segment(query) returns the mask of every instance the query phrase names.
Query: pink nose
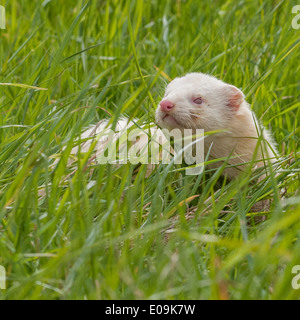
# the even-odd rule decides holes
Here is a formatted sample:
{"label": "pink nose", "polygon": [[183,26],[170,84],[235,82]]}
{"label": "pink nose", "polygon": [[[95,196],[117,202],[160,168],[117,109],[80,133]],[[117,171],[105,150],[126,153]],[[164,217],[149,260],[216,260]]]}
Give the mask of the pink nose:
{"label": "pink nose", "polygon": [[171,101],[167,100],[162,100],[160,103],[160,107],[163,112],[169,112],[174,106],[174,105]]}

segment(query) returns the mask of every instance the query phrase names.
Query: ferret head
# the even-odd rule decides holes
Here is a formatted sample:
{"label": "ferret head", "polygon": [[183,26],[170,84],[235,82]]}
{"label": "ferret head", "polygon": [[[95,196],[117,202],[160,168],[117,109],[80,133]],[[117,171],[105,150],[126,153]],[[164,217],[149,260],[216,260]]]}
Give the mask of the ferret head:
{"label": "ferret head", "polygon": [[203,129],[207,131],[226,129],[229,125],[233,118],[241,112],[241,107],[244,101],[244,95],[239,89],[220,80],[212,76],[200,73],[191,73],[182,77],[176,78],[171,82],[167,86],[164,97],[160,103],[156,111],[156,121],[159,126],[170,130],[175,128],[184,129]]}

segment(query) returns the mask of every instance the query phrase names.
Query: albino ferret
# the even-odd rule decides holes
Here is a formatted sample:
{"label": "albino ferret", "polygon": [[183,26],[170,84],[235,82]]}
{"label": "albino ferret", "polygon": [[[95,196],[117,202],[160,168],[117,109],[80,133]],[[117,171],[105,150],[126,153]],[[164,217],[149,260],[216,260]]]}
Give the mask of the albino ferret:
{"label": "albino ferret", "polygon": [[[156,114],[156,122],[160,127],[169,129],[178,128],[204,129],[205,132],[219,130],[225,131],[212,135],[205,136],[204,144],[205,154],[209,151],[209,157],[215,159],[229,157],[228,164],[233,165],[255,161],[255,167],[260,167],[264,165],[264,160],[269,159],[273,163],[277,153],[273,140],[269,131],[260,124],[250,109],[241,90],[209,75],[201,73],[190,73],[182,77],[176,78],[167,86],[164,97],[157,109]],[[243,168],[243,166],[233,167],[227,168],[222,172],[232,178],[237,176]],[[216,167],[222,165],[220,161],[211,166]]]}
{"label": "albino ferret", "polygon": [[[269,131],[262,126],[251,111],[241,90],[209,75],[200,73],[190,73],[184,76],[176,78],[168,84],[165,94],[156,111],[156,124],[161,128],[170,129],[202,129],[206,132],[211,131],[220,131],[215,134],[204,136],[204,158],[209,150],[209,159],[227,158],[228,167],[222,172],[230,178],[236,177],[245,166],[241,164],[253,161],[255,167],[262,167],[268,158],[273,163],[277,152],[272,138]],[[95,138],[107,127],[107,120],[102,120],[101,122],[91,127],[81,135],[81,139],[91,137]],[[97,143],[95,148],[96,154],[104,151],[107,141],[102,136]],[[134,126],[134,122],[128,123],[127,119],[122,119],[117,123],[117,127],[124,129]],[[93,139],[89,139],[82,144],[81,152],[88,152]],[[212,163],[209,167],[217,167],[222,165],[222,161]],[[71,154],[76,155],[78,147],[72,150]]]}

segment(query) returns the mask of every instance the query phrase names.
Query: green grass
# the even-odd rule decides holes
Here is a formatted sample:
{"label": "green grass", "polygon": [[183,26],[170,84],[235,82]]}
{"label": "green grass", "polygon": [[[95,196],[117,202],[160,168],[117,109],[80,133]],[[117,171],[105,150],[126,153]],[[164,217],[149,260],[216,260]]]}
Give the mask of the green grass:
{"label": "green grass", "polygon": [[[299,78],[300,70],[300,31],[291,27],[293,1],[213,1],[141,1],[51,1],[7,0],[0,3],[6,7],[6,30],[0,30],[0,83],[0,120],[0,264],[7,269],[7,290],[0,290],[1,299],[289,299],[300,299],[300,291],[292,288],[292,267],[300,264],[300,128]],[[120,114],[153,122],[155,109],[163,93],[168,77],[173,78],[190,71],[209,73],[242,89],[256,114],[266,126],[272,129],[282,157],[282,167],[275,178],[273,174],[260,183],[255,183],[248,172],[235,181],[223,181],[220,170],[187,177],[177,166],[168,172],[161,163],[147,179],[145,164],[139,167],[128,164],[120,167],[93,164],[86,168],[87,157],[79,159],[71,169],[65,163],[78,135],[86,126],[111,116],[115,122]],[[270,211],[255,214],[249,211],[254,202],[271,199]],[[266,221],[256,223],[255,215],[267,215]],[[53,158],[62,157],[58,165],[53,166]],[[284,200],[278,192],[284,187],[286,191]],[[37,90],[23,85],[48,89]]]}

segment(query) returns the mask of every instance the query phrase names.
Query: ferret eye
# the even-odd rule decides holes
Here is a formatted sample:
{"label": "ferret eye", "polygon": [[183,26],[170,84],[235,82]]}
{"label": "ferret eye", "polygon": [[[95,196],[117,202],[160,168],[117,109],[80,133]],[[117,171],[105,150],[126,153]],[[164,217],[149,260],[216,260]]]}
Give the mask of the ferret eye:
{"label": "ferret eye", "polygon": [[197,104],[202,104],[202,102],[203,102],[201,97],[197,98],[192,101]]}

